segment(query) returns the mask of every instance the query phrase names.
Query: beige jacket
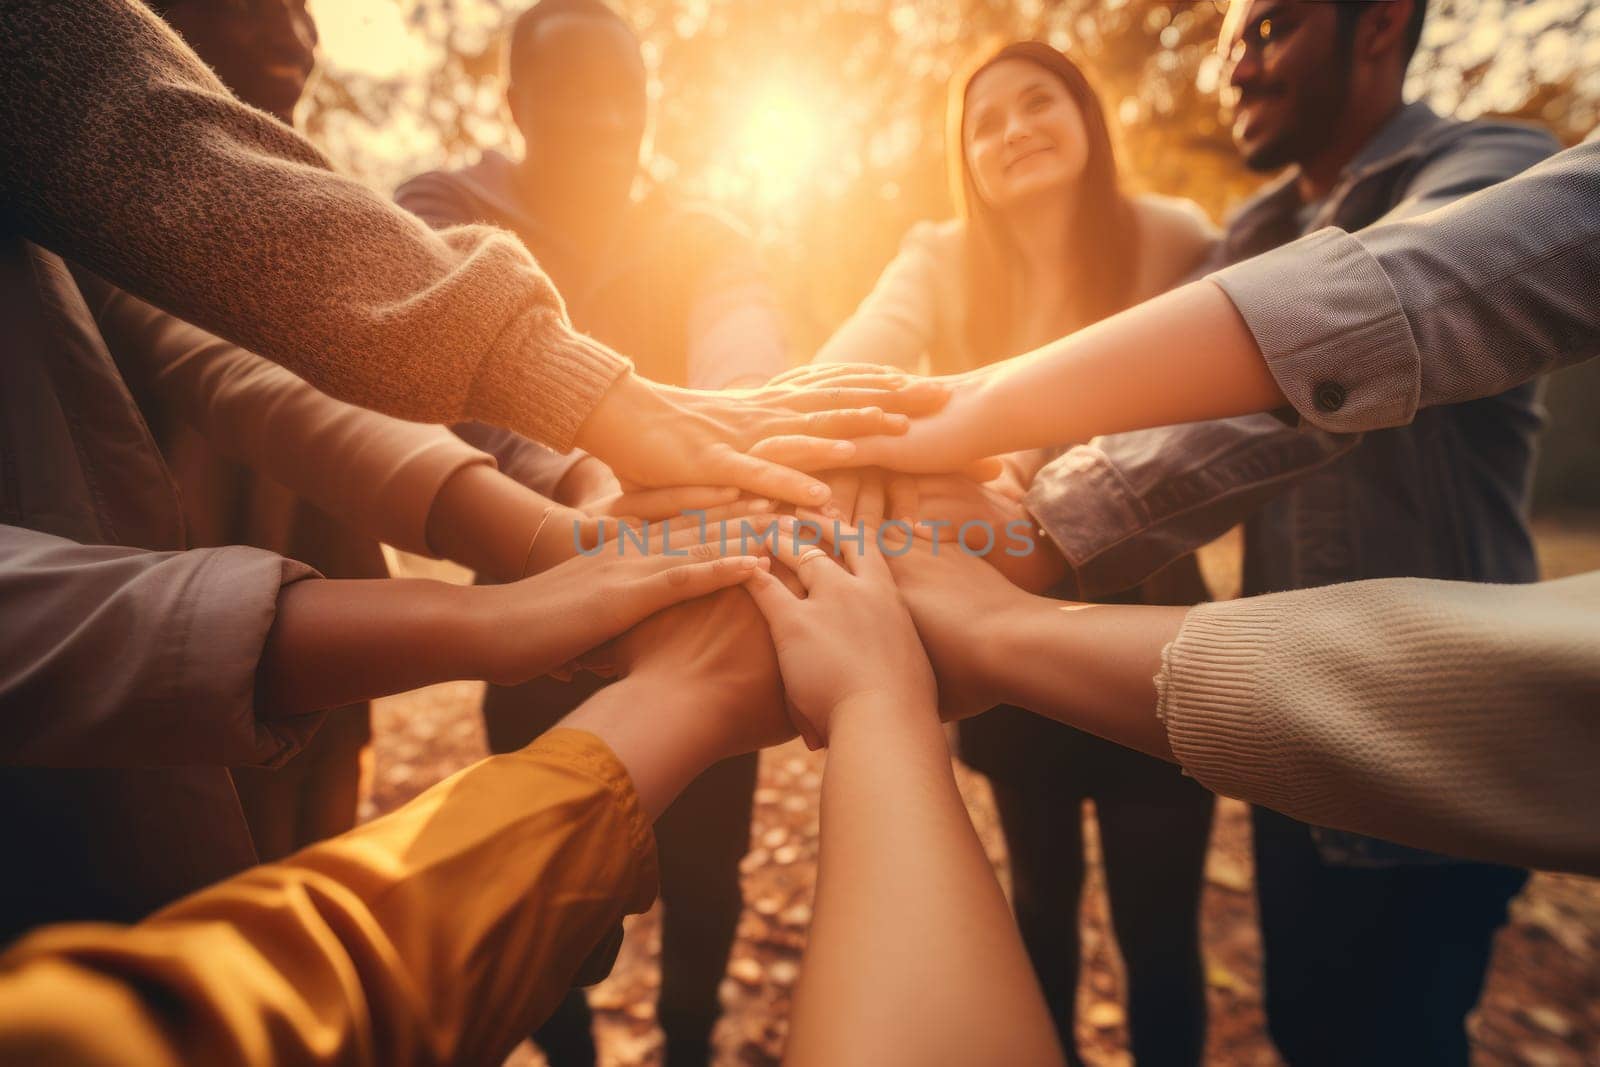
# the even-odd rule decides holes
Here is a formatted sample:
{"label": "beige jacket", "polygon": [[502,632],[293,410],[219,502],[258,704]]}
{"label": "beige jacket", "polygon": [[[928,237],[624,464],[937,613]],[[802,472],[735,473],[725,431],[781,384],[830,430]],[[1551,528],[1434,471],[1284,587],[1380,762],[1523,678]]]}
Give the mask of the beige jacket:
{"label": "beige jacket", "polygon": [[1176,759],[1205,786],[1307,821],[1471,859],[1600,875],[1600,571],[1539,584],[1512,586],[1411,579],[1376,580],[1212,604],[1194,608],[1166,655],[1157,681],[1162,714]]}

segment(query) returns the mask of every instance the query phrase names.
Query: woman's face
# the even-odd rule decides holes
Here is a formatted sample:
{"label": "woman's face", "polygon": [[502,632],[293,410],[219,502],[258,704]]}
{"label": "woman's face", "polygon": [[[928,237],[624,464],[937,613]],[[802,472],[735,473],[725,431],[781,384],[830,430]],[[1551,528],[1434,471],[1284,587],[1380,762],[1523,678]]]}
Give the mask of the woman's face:
{"label": "woman's face", "polygon": [[1035,63],[1022,59],[1005,59],[983,70],[968,88],[963,126],[963,149],[980,196],[991,206],[1005,211],[1042,194],[1058,194],[1074,184],[1085,168],[1088,150],[1086,132],[1078,108],[1059,79]]}

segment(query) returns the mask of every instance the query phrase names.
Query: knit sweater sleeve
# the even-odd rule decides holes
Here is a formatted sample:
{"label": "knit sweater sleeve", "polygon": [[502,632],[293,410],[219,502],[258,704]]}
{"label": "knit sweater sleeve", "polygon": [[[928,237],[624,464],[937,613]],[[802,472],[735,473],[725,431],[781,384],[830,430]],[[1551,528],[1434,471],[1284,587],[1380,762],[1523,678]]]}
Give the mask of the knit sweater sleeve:
{"label": "knit sweater sleeve", "polygon": [[569,448],[578,428],[628,361],[572,330],[557,290],[517,240],[491,228],[463,227],[440,235],[364,186],[333,174],[322,156],[288,127],[234,99],[179,38],[134,0],[17,0],[0,6],[0,90],[13,105],[0,109],[0,195],[7,227],[91,268],[132,293],[287,367],[338,398],[416,421],[451,422],[471,417],[511,428],[559,449]]}
{"label": "knit sweater sleeve", "polygon": [[1474,859],[1600,874],[1600,657],[1600,572],[1535,585],[1503,586],[1410,579],[1370,581],[1196,607],[1166,653],[1157,683],[1171,747],[1181,765],[1210,789],[1275,809],[1303,820]]}

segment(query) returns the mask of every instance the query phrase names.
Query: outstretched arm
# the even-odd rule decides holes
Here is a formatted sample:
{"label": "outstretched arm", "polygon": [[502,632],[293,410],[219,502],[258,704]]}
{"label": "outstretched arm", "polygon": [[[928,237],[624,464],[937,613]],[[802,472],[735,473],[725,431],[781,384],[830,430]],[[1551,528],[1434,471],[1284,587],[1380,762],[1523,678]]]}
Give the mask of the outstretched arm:
{"label": "outstretched arm", "polygon": [[1360,582],[1179,609],[1139,606],[1071,605],[1026,595],[984,563],[945,546],[937,557],[925,542],[893,562],[894,573],[936,667],[946,712],[959,716],[1008,702],[1181,765],[1207,787],[1311,822],[1476,860],[1594,873],[1600,870],[1600,840],[1592,815],[1600,795],[1592,769],[1600,754],[1592,725],[1600,688],[1600,657],[1590,636],[1600,624],[1600,573],[1523,586],[1399,579]]}
{"label": "outstretched arm", "polygon": [[[252,869],[179,902],[134,927],[70,923],[37,931],[0,956],[0,1061],[103,1064],[496,1063],[558,1003],[591,953],[625,913],[643,911],[655,898],[657,873],[651,821],[681,786],[720,758],[747,749],[751,704],[729,703],[729,687],[660,656],[596,695],[528,749],[481,762],[448,779],[392,814],[276,863]],[[774,703],[766,720],[787,732]]]}
{"label": "outstretched arm", "polygon": [[1547,371],[1593,357],[1600,348],[1600,239],[1600,142],[1571,148],[1527,172],[1434,211],[1349,234],[1327,229],[1148,302],[1023,356],[959,377],[947,408],[901,437],[863,441],[850,465],[881,465],[918,473],[957,469],[976,457],[1128,430],[1260,412],[1291,404],[1303,419],[1327,431],[1351,432],[1406,424],[1419,406],[1454,403],[1494,394]]}
{"label": "outstretched arm", "polygon": [[814,549],[802,563],[792,550],[792,536],[778,553],[794,568],[807,593],[802,601],[768,573],[759,574],[751,588],[771,627],[791,705],[809,736],[830,746],[822,803],[822,836],[815,914],[791,1022],[787,1062],[798,1065],[1058,1064],[1063,1060],[1040,992],[1005,900],[960,798],[937,714],[931,673],[884,561],[874,548],[845,550],[850,570]]}

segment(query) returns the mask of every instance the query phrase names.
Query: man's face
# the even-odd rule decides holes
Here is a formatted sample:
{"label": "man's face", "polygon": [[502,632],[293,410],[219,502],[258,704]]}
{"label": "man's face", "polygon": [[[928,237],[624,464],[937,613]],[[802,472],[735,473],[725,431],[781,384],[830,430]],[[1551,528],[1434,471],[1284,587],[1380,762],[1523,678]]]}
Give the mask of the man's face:
{"label": "man's face", "polygon": [[1247,166],[1258,171],[1272,171],[1310,158],[1329,139],[1346,105],[1351,79],[1350,58],[1338,37],[1338,4],[1300,0],[1233,0],[1221,32],[1219,48],[1224,58],[1224,101],[1233,114],[1232,137]]}
{"label": "man's face", "polygon": [[598,192],[627,192],[637,171],[647,116],[647,74],[637,39],[615,20],[584,15],[558,15],[539,24],[527,68],[512,71],[509,101],[514,119],[526,141],[528,157],[541,167],[558,170]]}
{"label": "man's face", "polygon": [[180,0],[167,10],[166,20],[241,100],[289,122],[313,70],[318,33],[304,0]]}

